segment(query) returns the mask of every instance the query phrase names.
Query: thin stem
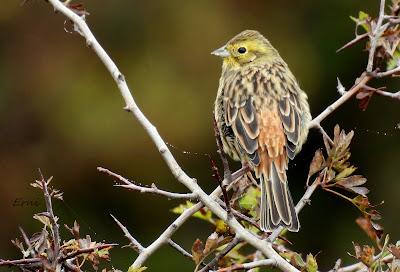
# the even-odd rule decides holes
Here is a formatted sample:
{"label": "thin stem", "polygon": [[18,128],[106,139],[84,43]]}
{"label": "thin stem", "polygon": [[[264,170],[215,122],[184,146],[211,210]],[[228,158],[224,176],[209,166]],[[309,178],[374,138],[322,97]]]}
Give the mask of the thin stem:
{"label": "thin stem", "polygon": [[[218,153],[223,164],[224,172],[224,179],[226,179],[229,185],[232,183],[232,174],[230,170],[228,161],[224,153],[222,144],[221,139],[221,137],[215,118],[213,118],[214,132],[217,146],[218,150]],[[221,187],[223,193],[223,197],[226,205],[226,208],[228,215],[231,214],[231,209],[228,196],[226,189],[226,183],[224,183],[218,172],[218,170],[215,165],[215,162],[213,165],[214,174]]]}
{"label": "thin stem", "polygon": [[373,67],[375,55],[378,39],[380,38],[382,31],[381,27],[384,18],[385,8],[385,0],[381,0],[380,5],[379,15],[376,26],[375,27],[370,38],[371,42],[371,46],[369,51],[369,55],[367,67],[366,71],[368,72],[372,72],[373,71]]}
{"label": "thin stem", "polygon": [[119,245],[117,244],[102,244],[100,245],[88,248],[80,249],[70,253],[65,256],[61,259],[62,262],[69,259],[72,259],[79,256],[80,255],[90,253],[95,251],[113,247]]}
{"label": "thin stem", "polygon": [[117,224],[121,229],[126,237],[127,237],[130,242],[130,245],[136,250],[140,253],[144,251],[145,249],[130,233],[126,227],[118,220],[111,214],[110,215]]}
{"label": "thin stem", "polygon": [[193,259],[193,256],[189,253],[183,248],[178,244],[177,243],[170,239],[169,238],[168,243],[169,245],[180,253],[184,256],[191,260]]}
{"label": "thin stem", "polygon": [[54,214],[52,204],[52,198],[50,194],[49,195],[48,184],[49,181],[45,180],[43,175],[40,169],[39,168],[39,173],[41,177],[42,188],[43,190],[46,206],[47,211],[52,227],[52,233],[54,244],[54,258],[52,261],[54,266],[59,256],[60,245],[59,226],[57,222],[57,220]]}
{"label": "thin stem", "polygon": [[332,193],[351,202],[352,204],[353,202],[354,201],[350,198],[334,190],[330,189],[326,187],[323,187],[324,190]]}
{"label": "thin stem", "polygon": [[375,93],[380,95],[383,96],[388,97],[393,99],[398,100],[400,101],[400,91],[399,91],[395,93],[388,92],[380,90],[376,90]]}
{"label": "thin stem", "polygon": [[193,193],[176,193],[158,189],[156,185],[153,183],[150,187],[140,186],[135,184],[128,179],[120,175],[115,173],[108,169],[101,167],[97,167],[97,171],[105,173],[107,174],[118,179],[119,181],[123,183],[124,184],[118,184],[114,186],[126,188],[131,190],[138,191],[141,193],[148,193],[155,194],[167,197],[167,198],[180,199],[192,200],[197,198],[197,196]]}
{"label": "thin stem", "polygon": [[27,259],[11,260],[0,260],[0,266],[21,265],[26,265],[38,263],[41,263],[43,259],[41,258],[25,258]]}
{"label": "thin stem", "polygon": [[236,264],[232,266],[217,270],[217,272],[229,272],[239,270],[246,270],[255,268],[259,267],[270,266],[276,266],[276,261],[271,259],[263,259],[265,260],[260,260],[247,263],[240,264]]}

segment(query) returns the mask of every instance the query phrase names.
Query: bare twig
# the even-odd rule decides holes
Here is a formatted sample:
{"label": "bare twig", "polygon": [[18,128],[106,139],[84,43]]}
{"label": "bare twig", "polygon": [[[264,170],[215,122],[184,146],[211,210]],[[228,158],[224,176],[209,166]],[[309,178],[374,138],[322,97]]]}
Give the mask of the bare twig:
{"label": "bare twig", "polygon": [[120,227],[123,232],[125,236],[130,242],[130,246],[136,250],[140,253],[144,251],[145,249],[130,233],[126,227],[118,220],[111,214],[110,215],[117,224]]}
{"label": "bare twig", "polygon": [[51,228],[54,244],[54,256],[53,254],[54,259],[52,260],[53,264],[54,265],[55,265],[59,256],[60,246],[59,226],[57,222],[57,219],[54,214],[52,204],[52,198],[50,194],[49,195],[48,184],[49,181],[45,180],[43,175],[40,169],[39,168],[39,173],[41,177],[42,188],[43,190],[46,206],[47,212],[49,216],[50,221],[52,225],[52,230]]}
{"label": "bare twig", "polygon": [[318,128],[323,136],[324,137],[329,141],[329,143],[333,145],[334,142],[333,141],[329,135],[319,123],[316,127]]}
{"label": "bare twig", "polygon": [[34,248],[33,248],[29,239],[25,232],[22,228],[23,227],[19,227],[19,229],[26,245],[27,245],[28,249],[31,253],[31,256],[36,257],[36,252]]}
{"label": "bare twig", "polygon": [[138,191],[141,193],[148,193],[155,194],[167,197],[168,198],[193,200],[197,198],[195,194],[193,193],[176,193],[158,189],[154,183],[150,187],[140,186],[135,184],[128,179],[120,175],[115,173],[108,169],[101,167],[97,167],[97,171],[105,173],[107,174],[118,179],[119,181],[123,183],[124,184],[118,184],[114,186],[126,188],[131,190]]}
{"label": "bare twig", "polygon": [[[130,242],[130,246],[136,250],[139,254],[143,252],[145,249],[130,233],[126,227],[118,220],[112,215],[111,216],[117,224],[121,229]],[[179,252],[184,256],[189,258],[192,259],[192,255],[185,250],[179,245],[172,240],[168,238],[168,244]]]}
{"label": "bare twig", "polygon": [[364,73],[356,82],[354,86],[328,107],[316,117],[309,123],[309,128],[319,127],[319,126],[324,119],[328,116],[335,110],[359,91],[371,78],[371,76]]}
{"label": "bare twig", "polygon": [[223,151],[223,149],[219,131],[217,125],[215,118],[213,118],[213,122],[215,138],[218,150],[218,153],[223,164],[224,172],[224,177],[227,181],[227,183],[224,183],[220,176],[218,172],[218,170],[214,162],[212,160],[212,168],[214,172],[214,175],[222,189],[223,196],[226,206],[226,210],[229,216],[231,213],[231,209],[228,196],[226,189],[227,184],[231,184],[232,180],[232,174],[230,170],[228,161]]}
{"label": "bare twig", "polygon": [[[245,221],[250,224],[257,228],[257,229],[261,230],[259,225],[254,219],[250,218],[247,216],[236,210],[231,208],[231,212],[233,215],[241,220]],[[220,205],[226,209],[226,203],[222,201],[218,201]]]}
{"label": "bare twig", "polygon": [[168,242],[169,245],[180,253],[184,256],[192,260],[193,258],[194,257],[178,244],[171,239],[169,239]]}
{"label": "bare twig", "polygon": [[41,258],[25,258],[27,259],[11,260],[0,260],[0,266],[4,266],[19,265],[26,265],[38,263],[41,263],[43,259]]}
{"label": "bare twig", "polygon": [[362,40],[366,39],[368,37],[368,33],[363,33],[365,34],[358,35],[352,40],[344,45],[335,52],[338,53],[345,49],[350,47],[359,42]]}
{"label": "bare twig", "polygon": [[246,270],[259,267],[268,266],[276,266],[276,261],[272,259],[263,259],[265,260],[260,260],[247,263],[240,264],[236,264],[232,266],[224,268],[217,270],[217,272],[229,272],[239,270]]}
{"label": "bare twig", "polygon": [[380,95],[383,96],[391,98],[396,100],[400,100],[400,91],[399,91],[395,93],[388,92],[380,90],[376,90],[375,93]]}
{"label": "bare twig", "polygon": [[118,244],[111,244],[103,244],[96,246],[93,247],[80,249],[70,253],[65,256],[61,258],[60,263],[66,260],[75,258],[83,254],[85,254],[93,252],[97,250],[100,250],[113,247],[119,245]]}
{"label": "bare twig", "polygon": [[396,75],[399,73],[400,73],[400,66],[399,66],[395,68],[387,71],[374,73],[374,72],[370,74],[374,77],[377,78],[381,78],[389,76]]}
{"label": "bare twig", "polygon": [[[379,17],[370,37],[370,41],[371,45],[370,47],[369,54],[368,62],[366,71],[368,72],[372,72],[373,71],[373,67],[375,55],[376,47],[377,47],[377,43],[381,35],[385,29],[386,28],[382,28],[382,25],[385,13],[385,0],[381,0],[380,5]],[[386,27],[388,26],[387,24]]]}
{"label": "bare twig", "polygon": [[377,88],[371,87],[366,85],[366,86],[363,87],[363,90],[366,90],[379,95],[390,98],[397,100],[400,100],[400,91],[399,91],[395,93],[384,91],[382,90],[385,88]]}

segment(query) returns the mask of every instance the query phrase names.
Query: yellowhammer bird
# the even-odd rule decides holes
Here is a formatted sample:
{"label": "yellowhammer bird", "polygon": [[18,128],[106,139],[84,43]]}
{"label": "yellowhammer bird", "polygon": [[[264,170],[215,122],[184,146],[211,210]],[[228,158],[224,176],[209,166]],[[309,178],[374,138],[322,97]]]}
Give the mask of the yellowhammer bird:
{"label": "yellowhammer bird", "polygon": [[298,231],[300,226],[291,195],[288,188],[286,172],[288,165],[288,158],[292,159],[300,150],[307,137],[308,131],[308,123],[311,119],[307,96],[300,88],[295,78],[277,51],[266,38],[256,31],[246,30],[234,37],[224,46],[211,53],[223,58],[222,72],[215,104],[214,114],[223,145],[224,152],[234,159],[250,165],[256,177],[260,179],[261,191],[260,216],[260,227],[265,231],[274,229],[281,225],[286,227],[291,231]]}

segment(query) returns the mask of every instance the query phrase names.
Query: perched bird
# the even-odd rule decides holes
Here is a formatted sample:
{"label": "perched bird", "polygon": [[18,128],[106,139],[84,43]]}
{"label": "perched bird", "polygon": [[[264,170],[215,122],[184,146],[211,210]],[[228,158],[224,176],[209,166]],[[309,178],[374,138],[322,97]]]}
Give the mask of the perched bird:
{"label": "perched bird", "polygon": [[214,115],[223,146],[224,152],[234,159],[249,164],[256,177],[260,180],[261,192],[260,215],[260,225],[262,230],[267,231],[272,230],[281,225],[294,232],[299,231],[300,225],[288,186],[286,172],[288,165],[288,158],[292,159],[300,150],[307,137],[308,131],[308,123],[311,119],[307,96],[300,88],[295,78],[278,52],[263,35],[253,30],[246,30],[234,37],[224,46],[211,53],[223,59],[222,72],[215,104]]}

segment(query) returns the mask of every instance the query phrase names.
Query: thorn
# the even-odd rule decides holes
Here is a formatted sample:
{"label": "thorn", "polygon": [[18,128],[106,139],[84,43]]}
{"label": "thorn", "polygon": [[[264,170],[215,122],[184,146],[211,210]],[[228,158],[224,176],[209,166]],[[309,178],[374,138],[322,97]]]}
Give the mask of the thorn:
{"label": "thorn", "polygon": [[346,92],[346,91],[339,78],[338,76],[337,78],[337,90],[339,94],[343,96]]}

